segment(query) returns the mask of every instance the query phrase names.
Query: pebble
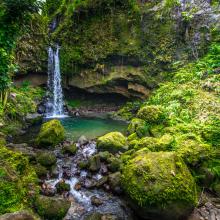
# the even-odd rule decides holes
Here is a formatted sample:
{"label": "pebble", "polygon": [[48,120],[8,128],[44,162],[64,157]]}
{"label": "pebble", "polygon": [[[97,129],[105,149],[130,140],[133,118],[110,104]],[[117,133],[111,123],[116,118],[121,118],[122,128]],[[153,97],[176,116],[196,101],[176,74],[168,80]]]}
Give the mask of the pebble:
{"label": "pebble", "polygon": [[[196,208],[189,218],[186,220],[220,220],[220,206],[219,199],[217,198],[210,198],[210,201],[205,203],[204,205],[198,208]],[[218,203],[215,203],[216,202]]]}

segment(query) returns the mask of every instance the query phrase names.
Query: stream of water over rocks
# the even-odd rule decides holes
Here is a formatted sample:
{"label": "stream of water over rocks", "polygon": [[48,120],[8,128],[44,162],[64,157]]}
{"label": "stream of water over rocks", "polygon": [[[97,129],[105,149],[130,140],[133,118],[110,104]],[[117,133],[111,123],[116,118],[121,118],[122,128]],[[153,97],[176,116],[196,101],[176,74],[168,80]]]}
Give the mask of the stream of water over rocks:
{"label": "stream of water over rocks", "polygon": [[79,163],[83,161],[87,161],[92,156],[97,153],[96,144],[93,140],[85,144],[81,144],[77,143],[77,153],[73,156],[69,156],[61,153],[61,151],[59,148],[54,151],[58,159],[57,162],[56,167],[53,171],[52,175],[48,176],[43,182],[44,190],[43,194],[48,194],[47,190],[54,191],[56,190],[56,184],[60,182],[64,182],[70,185],[70,191],[62,194],[65,197],[71,201],[71,206],[64,220],[79,220],[84,219],[90,215],[99,213],[105,216],[104,219],[134,219],[132,212],[125,200],[121,196],[113,195],[108,185],[107,180],[107,176],[108,172],[105,164],[101,162],[101,168],[96,172],[92,172],[88,170],[79,168]]}

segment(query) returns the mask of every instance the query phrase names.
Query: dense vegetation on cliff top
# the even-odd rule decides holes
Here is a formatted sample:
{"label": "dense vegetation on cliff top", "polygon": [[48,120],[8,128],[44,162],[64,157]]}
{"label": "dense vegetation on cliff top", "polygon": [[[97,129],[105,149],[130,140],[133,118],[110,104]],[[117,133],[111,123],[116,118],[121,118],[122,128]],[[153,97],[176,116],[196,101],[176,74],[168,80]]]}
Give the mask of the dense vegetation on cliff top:
{"label": "dense vegetation on cliff top", "polygon": [[[35,61],[27,62],[20,66],[20,71],[32,70],[34,65],[40,68],[34,68],[36,72],[43,72],[46,52],[42,52],[43,45],[48,44],[47,33],[47,22],[56,20],[59,24],[55,30],[50,30],[50,41],[59,41],[62,45],[61,57],[63,74],[72,75],[85,71],[89,73],[102,71],[103,66],[113,65],[111,56],[135,58],[135,66],[143,66],[143,80],[148,80],[149,73],[153,72],[152,77],[159,72],[163,75],[164,82],[155,89],[149,98],[137,105],[132,103],[120,110],[117,114],[131,121],[128,127],[128,138],[117,134],[116,145],[110,134],[99,139],[99,143],[107,148],[121,148],[127,151],[120,157],[124,164],[122,171],[122,178],[125,192],[141,207],[160,204],[160,208],[168,207],[168,202],[177,200],[197,205],[197,194],[203,186],[215,191],[219,196],[220,174],[219,150],[220,144],[220,44],[219,32],[215,26],[208,30],[212,37],[209,47],[204,41],[198,49],[198,54],[194,54],[189,44],[182,44],[180,39],[171,34],[175,31],[171,14],[173,9],[179,6],[178,1],[166,0],[162,8],[154,13],[152,25],[148,26],[151,32],[143,32],[137,24],[140,18],[144,19],[144,13],[161,1],[152,1],[145,5],[140,5],[137,0],[123,1],[88,0],[82,1],[70,1],[64,0],[56,1],[48,0],[43,7],[43,15],[33,14],[39,6],[37,0],[21,1],[6,0],[0,3],[0,120],[1,124],[0,143],[0,214],[17,211],[26,207],[32,207],[32,202],[38,193],[36,185],[37,179],[35,172],[24,155],[10,151],[5,146],[5,136],[15,130],[14,124],[22,126],[23,118],[27,113],[36,112],[36,101],[42,98],[43,94],[42,89],[32,88],[25,84],[20,88],[14,88],[11,84],[11,75],[15,73],[17,69],[14,58],[18,64],[26,54],[34,54],[27,45],[37,44],[33,48],[38,48],[39,54]],[[182,13],[183,23],[187,28],[193,15],[188,9]],[[164,175],[169,177],[165,181],[174,181],[177,190],[168,187],[161,181]],[[159,175],[156,167],[166,165],[171,169],[177,169],[177,174],[169,173],[162,168]],[[31,40],[27,35],[34,36],[36,28],[42,34]],[[180,63],[176,56],[181,48],[180,57],[186,57]],[[163,195],[156,196],[158,189],[165,190]],[[145,185],[147,181],[159,183],[157,185],[151,184]],[[188,59],[193,57],[198,60],[190,63]],[[218,1],[212,1],[213,6],[218,6]],[[159,163],[155,164],[153,158],[157,158]],[[147,17],[143,25],[150,21]],[[175,166],[170,162],[170,158],[175,162]],[[128,61],[128,67],[134,61]],[[144,189],[150,189],[151,195]],[[31,28],[31,24],[38,24]],[[148,173],[141,168],[148,169]],[[187,50],[182,49],[187,45]],[[9,121],[13,126],[8,126]],[[166,21],[159,23],[161,19]],[[42,26],[38,22],[43,21]],[[185,188],[180,187],[185,184]],[[17,46],[15,55],[16,41]],[[27,26],[28,30],[24,32]]]}

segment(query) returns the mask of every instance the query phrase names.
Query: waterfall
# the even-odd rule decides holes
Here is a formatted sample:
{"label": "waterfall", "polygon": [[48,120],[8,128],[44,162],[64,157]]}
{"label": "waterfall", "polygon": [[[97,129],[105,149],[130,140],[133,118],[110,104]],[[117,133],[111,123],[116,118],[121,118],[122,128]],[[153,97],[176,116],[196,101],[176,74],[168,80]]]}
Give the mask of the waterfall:
{"label": "waterfall", "polygon": [[60,47],[57,45],[54,51],[53,47],[49,47],[48,52],[48,81],[47,83],[49,95],[49,99],[47,105],[47,117],[62,117],[64,116],[63,103],[63,94],[61,80],[60,66],[59,53]]}

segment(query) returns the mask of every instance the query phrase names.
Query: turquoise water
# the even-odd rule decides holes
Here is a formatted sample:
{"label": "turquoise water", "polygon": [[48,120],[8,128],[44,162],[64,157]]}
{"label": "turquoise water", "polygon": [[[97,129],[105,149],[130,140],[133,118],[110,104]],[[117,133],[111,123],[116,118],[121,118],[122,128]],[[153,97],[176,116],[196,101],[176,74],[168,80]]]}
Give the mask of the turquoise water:
{"label": "turquoise water", "polygon": [[[69,117],[65,118],[59,119],[63,125],[65,129],[66,133],[66,138],[75,141],[77,141],[80,136],[84,135],[88,140],[94,139],[107,133],[113,131],[118,131],[124,133],[126,132],[127,127],[127,123],[124,122],[104,119],[92,118],[76,118]],[[42,125],[36,125],[29,128],[28,129],[27,133],[17,136],[13,137],[13,142],[16,143],[33,143],[36,138],[38,133],[39,133],[40,127]]]}
{"label": "turquoise water", "polygon": [[68,139],[77,140],[78,140],[79,137],[83,135],[87,137],[87,139],[93,139],[112,131],[118,131],[124,133],[126,132],[127,125],[125,122],[110,120],[106,119],[90,118],[73,118],[69,117],[69,118],[60,119],[66,131],[66,135]]}

